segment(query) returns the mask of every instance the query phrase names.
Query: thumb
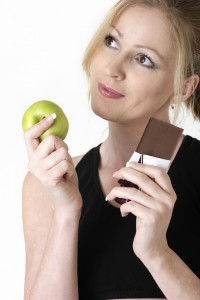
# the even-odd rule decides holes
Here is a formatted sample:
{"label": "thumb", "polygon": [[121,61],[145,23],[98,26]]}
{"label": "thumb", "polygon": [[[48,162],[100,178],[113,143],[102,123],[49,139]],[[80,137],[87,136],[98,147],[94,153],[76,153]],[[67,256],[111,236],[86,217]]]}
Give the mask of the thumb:
{"label": "thumb", "polygon": [[38,146],[40,142],[39,139],[39,137],[53,124],[55,117],[56,119],[56,114],[54,113],[52,114],[41,120],[41,121],[34,125],[30,128],[24,133],[25,142],[26,144],[29,157],[31,156]]}

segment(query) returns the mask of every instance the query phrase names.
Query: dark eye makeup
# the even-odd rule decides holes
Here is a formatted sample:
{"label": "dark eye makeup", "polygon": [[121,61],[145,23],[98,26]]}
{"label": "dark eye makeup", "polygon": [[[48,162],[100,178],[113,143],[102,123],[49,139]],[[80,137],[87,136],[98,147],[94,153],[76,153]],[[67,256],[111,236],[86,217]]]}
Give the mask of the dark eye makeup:
{"label": "dark eye makeup", "polygon": [[105,45],[109,47],[116,48],[118,46],[118,42],[113,36],[109,35],[107,35],[104,40]]}
{"label": "dark eye makeup", "polygon": [[[141,66],[151,69],[154,69],[155,67],[155,65],[151,57],[144,53],[137,53],[134,57],[133,59],[137,61]],[[104,45],[105,43],[106,47],[114,49],[119,49],[119,41],[111,35],[110,34],[106,36],[104,40]]]}

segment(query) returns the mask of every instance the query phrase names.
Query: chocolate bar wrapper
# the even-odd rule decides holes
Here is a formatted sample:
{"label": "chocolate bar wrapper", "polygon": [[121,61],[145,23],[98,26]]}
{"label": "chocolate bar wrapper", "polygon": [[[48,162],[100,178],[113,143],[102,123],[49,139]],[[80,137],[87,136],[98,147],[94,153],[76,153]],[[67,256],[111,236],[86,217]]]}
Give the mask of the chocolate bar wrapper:
{"label": "chocolate bar wrapper", "polygon": [[170,165],[171,160],[164,159],[157,157],[144,154],[136,152],[134,152],[129,161],[130,162],[139,162],[144,164],[153,166],[160,167],[165,170],[167,171]]}

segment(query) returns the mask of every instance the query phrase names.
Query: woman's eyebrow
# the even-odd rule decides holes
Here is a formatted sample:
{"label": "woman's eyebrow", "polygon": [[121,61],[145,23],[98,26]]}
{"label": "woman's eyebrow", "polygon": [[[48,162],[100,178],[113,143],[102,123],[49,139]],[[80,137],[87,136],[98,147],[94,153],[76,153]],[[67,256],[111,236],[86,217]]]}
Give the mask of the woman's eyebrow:
{"label": "woman's eyebrow", "polygon": [[112,24],[111,29],[114,29],[118,34],[121,38],[123,38],[123,34],[113,25]]}
{"label": "woman's eyebrow", "polygon": [[165,61],[165,60],[164,56],[160,54],[160,52],[156,49],[149,46],[137,44],[133,46],[136,48],[145,49],[147,49],[154,52],[154,54],[155,52],[157,56],[163,61]]}
{"label": "woman's eyebrow", "polygon": [[[162,61],[166,61],[165,60],[164,56],[160,54],[160,52],[156,49],[150,46],[137,44],[133,46],[136,48],[145,49],[147,49],[154,52]],[[112,24],[111,29],[112,29],[116,31],[120,37],[121,38],[123,38],[123,33],[121,33],[119,29],[118,29],[113,25]]]}

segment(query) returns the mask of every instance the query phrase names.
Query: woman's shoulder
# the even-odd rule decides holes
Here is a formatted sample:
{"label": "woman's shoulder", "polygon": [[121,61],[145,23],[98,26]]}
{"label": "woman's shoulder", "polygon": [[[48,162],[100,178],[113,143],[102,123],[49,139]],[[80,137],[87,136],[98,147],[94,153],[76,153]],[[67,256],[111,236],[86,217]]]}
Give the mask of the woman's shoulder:
{"label": "woman's shoulder", "polygon": [[184,139],[183,146],[183,150],[191,152],[195,152],[199,153],[200,147],[200,139],[199,139],[196,137],[194,137],[190,135],[186,135]]}
{"label": "woman's shoulder", "polygon": [[183,167],[187,169],[187,172],[195,173],[199,174],[200,152],[200,140],[197,138],[190,135],[186,135],[182,144],[179,150],[179,152],[177,156],[177,162]]}
{"label": "woman's shoulder", "polygon": [[88,165],[89,161],[97,160],[98,162],[99,156],[99,148],[101,144],[98,145],[94,147],[93,147],[87,151],[82,155],[76,156],[72,158],[74,166],[77,167],[81,162],[86,163],[87,163]]}
{"label": "woman's shoulder", "polygon": [[82,155],[76,156],[72,158],[72,160],[75,168],[81,160],[83,158],[84,154]]}

